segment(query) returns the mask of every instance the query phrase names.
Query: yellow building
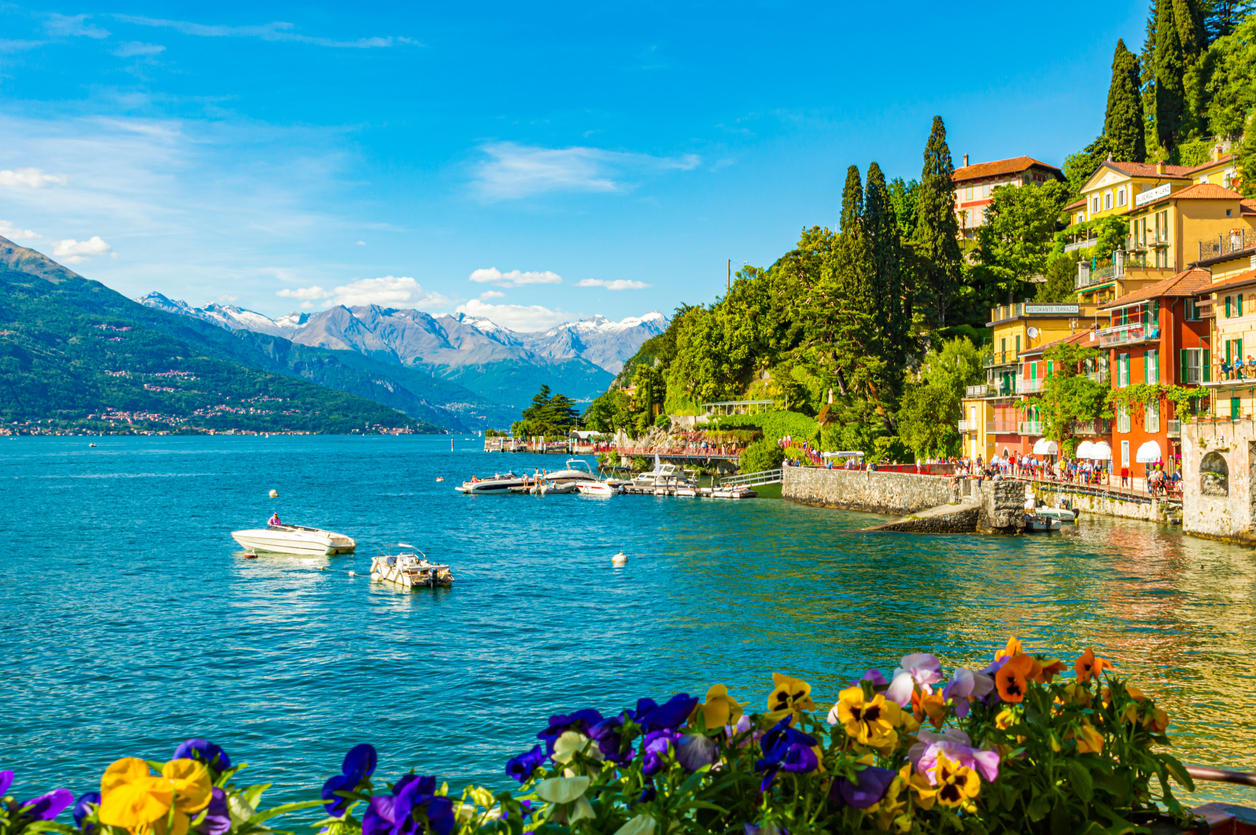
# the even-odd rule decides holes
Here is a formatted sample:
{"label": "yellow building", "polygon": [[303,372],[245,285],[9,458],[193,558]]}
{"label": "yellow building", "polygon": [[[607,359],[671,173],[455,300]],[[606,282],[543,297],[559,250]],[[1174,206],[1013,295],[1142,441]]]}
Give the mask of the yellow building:
{"label": "yellow building", "polygon": [[1200,266],[1207,266],[1213,276],[1209,302],[1201,303],[1202,315],[1211,319],[1211,381],[1206,384],[1212,397],[1211,412],[1215,418],[1235,420],[1256,415],[1256,368],[1248,362],[1248,355],[1256,356],[1256,234],[1246,231],[1216,242],[1217,252],[1199,262]]}
{"label": "yellow building", "polygon": [[1194,166],[1179,166],[1162,163],[1148,163],[1104,161],[1081,189],[1082,198],[1068,207],[1071,223],[1080,223],[1108,216],[1123,216],[1145,203],[1149,198],[1142,196],[1153,190],[1159,194],[1191,185],[1208,183],[1232,189],[1238,179],[1237,164],[1232,154],[1222,154],[1215,148],[1210,162]]}
{"label": "yellow building", "polygon": [[1130,214],[1130,236],[1127,248],[1132,255],[1150,266],[1179,271],[1205,257],[1205,248],[1211,242],[1234,236],[1250,236],[1256,229],[1256,207],[1237,192],[1209,181],[1176,188],[1170,183],[1139,195],[1139,204]]}
{"label": "yellow building", "polygon": [[999,306],[991,310],[991,321],[986,324],[993,329],[992,354],[985,359],[986,383],[968,387],[962,402],[962,415],[958,428],[961,438],[961,455],[975,460],[979,455],[985,462],[1005,447],[1018,448],[1020,439],[1018,423],[1017,402],[1022,394],[1032,393],[1039,381],[1019,379],[1019,353],[1091,328],[1096,316],[1096,306],[1077,304],[1037,304],[1029,302]]}

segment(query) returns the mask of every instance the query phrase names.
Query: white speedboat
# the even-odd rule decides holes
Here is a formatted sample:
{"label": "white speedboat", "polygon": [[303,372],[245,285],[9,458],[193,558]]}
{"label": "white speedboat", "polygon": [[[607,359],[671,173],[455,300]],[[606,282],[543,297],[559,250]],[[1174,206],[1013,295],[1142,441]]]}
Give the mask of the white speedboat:
{"label": "white speedboat", "polygon": [[539,484],[539,493],[543,496],[552,494],[556,495],[576,493],[579,487],[582,482],[569,481],[557,483],[549,479],[544,479]]}
{"label": "white speedboat", "polygon": [[1061,529],[1061,521],[1057,518],[1053,518],[1043,515],[1035,513],[1026,515],[1026,526],[1025,530],[1028,532],[1047,532]]}
{"label": "white speedboat", "polygon": [[596,475],[592,473],[588,463],[584,459],[573,458],[567,460],[564,469],[548,473],[543,476],[546,480],[560,484],[568,482],[579,483],[593,482],[598,480]]}
{"label": "white speedboat", "polygon": [[514,487],[521,487],[525,485],[525,478],[509,472],[505,474],[496,474],[491,478],[480,479],[474,478],[456,487],[455,490],[462,493],[479,495],[495,493],[506,494]]}
{"label": "white speedboat", "polygon": [[581,482],[576,485],[578,492],[583,495],[603,497],[608,497],[619,494],[623,492],[622,487],[605,481],[596,481],[594,482]]}
{"label": "white speedboat", "polygon": [[385,554],[372,558],[371,571],[370,576],[372,580],[392,583],[407,588],[424,587],[431,588],[452,586],[454,579],[448,565],[430,563],[422,552],[405,543],[398,543],[397,548],[402,549],[397,555]]}
{"label": "white speedboat", "polygon": [[250,550],[278,553],[310,555],[329,555],[341,553],[353,553],[357,543],[351,538],[342,534],[309,527],[293,525],[282,525],[233,532],[232,537],[243,547]]}
{"label": "white speedboat", "polygon": [[1059,520],[1063,524],[1070,524],[1074,523],[1077,517],[1077,512],[1067,508],[1062,508],[1040,507],[1035,510],[1036,515],[1043,516]]}
{"label": "white speedboat", "polygon": [[738,500],[746,498],[751,498],[757,495],[755,491],[743,486],[736,486],[732,487],[717,487],[712,489],[710,495],[712,499],[719,499]]}

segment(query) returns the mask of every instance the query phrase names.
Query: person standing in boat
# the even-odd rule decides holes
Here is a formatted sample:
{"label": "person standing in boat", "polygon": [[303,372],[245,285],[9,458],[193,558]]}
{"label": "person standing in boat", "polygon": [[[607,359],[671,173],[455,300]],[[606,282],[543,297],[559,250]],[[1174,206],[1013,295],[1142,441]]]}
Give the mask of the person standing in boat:
{"label": "person standing in boat", "polygon": [[270,527],[281,527],[282,523],[279,518],[277,512],[274,512],[266,524]]}

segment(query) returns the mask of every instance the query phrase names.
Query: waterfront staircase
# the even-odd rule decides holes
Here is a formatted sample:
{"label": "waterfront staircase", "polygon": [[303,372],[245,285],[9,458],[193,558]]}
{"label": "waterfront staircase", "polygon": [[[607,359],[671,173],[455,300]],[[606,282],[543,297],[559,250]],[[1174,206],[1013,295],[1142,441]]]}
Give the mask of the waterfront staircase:
{"label": "waterfront staircase", "polygon": [[720,480],[720,487],[750,487],[781,483],[783,475],[781,467],[774,469],[742,474],[726,477]]}

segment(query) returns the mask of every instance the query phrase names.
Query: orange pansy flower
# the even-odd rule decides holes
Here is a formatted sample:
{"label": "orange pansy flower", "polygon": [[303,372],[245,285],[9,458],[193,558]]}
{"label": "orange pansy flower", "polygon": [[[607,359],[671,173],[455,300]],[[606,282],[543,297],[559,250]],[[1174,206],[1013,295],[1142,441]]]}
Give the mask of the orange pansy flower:
{"label": "orange pansy flower", "polygon": [[996,687],[1002,700],[1011,703],[1018,703],[1023,701],[1028,686],[1029,676],[1037,662],[1029,656],[1023,655],[1010,657],[997,672],[995,676]]}
{"label": "orange pansy flower", "polygon": [[1112,663],[1105,659],[1096,657],[1092,648],[1087,648],[1080,658],[1075,662],[1074,667],[1078,679],[1083,681],[1092,678],[1098,678],[1105,669],[1116,669]]}

